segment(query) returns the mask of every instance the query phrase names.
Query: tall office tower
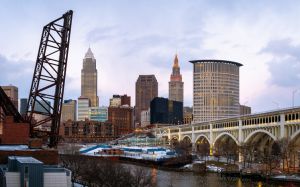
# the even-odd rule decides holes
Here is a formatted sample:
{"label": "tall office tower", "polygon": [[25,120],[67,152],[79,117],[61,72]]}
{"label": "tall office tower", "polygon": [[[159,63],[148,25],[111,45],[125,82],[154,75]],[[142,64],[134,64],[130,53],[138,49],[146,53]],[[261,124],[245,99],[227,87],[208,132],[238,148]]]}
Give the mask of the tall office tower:
{"label": "tall office tower", "polygon": [[64,122],[69,120],[74,121],[77,119],[76,116],[76,111],[77,101],[75,100],[69,99],[71,100],[65,100],[62,106],[61,118],[61,122]]}
{"label": "tall office tower", "polygon": [[136,92],[135,115],[135,122],[139,124],[140,124],[141,120],[141,111],[146,110],[148,110],[150,107],[150,103],[152,99],[158,96],[158,84],[157,80],[154,75],[139,75],[139,76],[136,82]]}
{"label": "tall office tower", "polygon": [[1,86],[4,91],[6,94],[10,99],[16,108],[17,110],[18,108],[18,88],[16,86],[10,85],[8,86]]}
{"label": "tall office tower", "polygon": [[170,77],[169,88],[169,98],[170,100],[183,102],[183,98],[184,84],[182,81],[182,76],[180,73],[180,68],[179,66],[177,54],[176,53],[172,70],[172,73]]}
{"label": "tall office tower", "polygon": [[79,121],[83,121],[89,118],[89,113],[90,103],[90,99],[86,97],[82,97],[82,96],[78,98],[78,103],[77,120]]}
{"label": "tall office tower", "polygon": [[27,106],[28,102],[28,99],[26,98],[21,98],[20,101],[20,114],[23,115],[26,113]]}
{"label": "tall office tower", "polygon": [[236,116],[240,115],[239,94],[239,67],[243,65],[236,62],[221,60],[194,60],[190,61],[193,65],[193,84],[193,123],[208,121],[225,118]]}
{"label": "tall office tower", "polygon": [[145,127],[149,125],[150,125],[150,108],[147,110],[145,110],[141,111],[141,127]]}
{"label": "tall office tower", "polygon": [[99,106],[99,99],[97,95],[97,76],[96,61],[90,47],[85,55],[85,57],[83,60],[83,67],[81,71],[81,96],[89,98],[91,103],[91,107],[95,107]]}

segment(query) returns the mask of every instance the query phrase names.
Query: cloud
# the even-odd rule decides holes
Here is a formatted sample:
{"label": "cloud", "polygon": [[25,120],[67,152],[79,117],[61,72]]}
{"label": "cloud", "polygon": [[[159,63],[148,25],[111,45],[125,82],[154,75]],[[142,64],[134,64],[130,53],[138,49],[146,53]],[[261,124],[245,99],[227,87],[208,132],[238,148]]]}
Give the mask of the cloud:
{"label": "cloud", "polygon": [[11,84],[17,86],[19,89],[19,98],[22,97],[28,97],[31,84],[34,67],[34,63],[35,62],[22,59],[14,60],[9,59],[6,57],[0,54],[0,66],[1,74],[0,85],[9,85]]}
{"label": "cloud", "polygon": [[272,57],[271,61],[267,62],[271,75],[270,79],[270,83],[280,87],[294,87],[299,86],[300,79],[300,75],[299,71],[300,67],[300,45],[293,45],[291,39],[284,39],[280,40],[274,40],[269,42],[266,47],[262,49],[260,53],[269,53]]}
{"label": "cloud", "polygon": [[117,27],[118,26],[109,26],[105,27],[97,27],[89,31],[86,35],[86,42],[91,43],[95,43],[104,40],[111,40],[115,38],[116,36],[120,36],[121,35],[118,30]]}

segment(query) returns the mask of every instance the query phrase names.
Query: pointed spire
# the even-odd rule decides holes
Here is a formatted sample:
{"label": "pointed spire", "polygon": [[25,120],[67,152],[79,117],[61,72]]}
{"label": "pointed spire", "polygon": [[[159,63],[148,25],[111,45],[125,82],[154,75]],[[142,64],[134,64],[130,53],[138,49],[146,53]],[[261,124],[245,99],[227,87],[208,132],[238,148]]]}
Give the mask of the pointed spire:
{"label": "pointed spire", "polygon": [[90,47],[89,46],[88,50],[85,55],[85,58],[90,58],[95,59]]}
{"label": "pointed spire", "polygon": [[178,68],[179,66],[178,62],[178,58],[177,53],[176,53],[174,61],[174,63],[173,67],[174,67]]}

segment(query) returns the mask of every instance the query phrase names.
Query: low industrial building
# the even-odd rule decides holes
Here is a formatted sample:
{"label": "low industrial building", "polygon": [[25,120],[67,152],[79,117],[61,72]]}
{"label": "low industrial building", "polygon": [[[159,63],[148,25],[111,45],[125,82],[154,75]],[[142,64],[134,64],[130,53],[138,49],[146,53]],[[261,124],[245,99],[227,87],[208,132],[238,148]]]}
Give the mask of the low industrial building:
{"label": "low industrial building", "polygon": [[67,169],[56,166],[58,165],[52,166],[44,165],[44,163],[32,157],[10,156],[8,158],[8,164],[0,166],[0,186],[7,187],[66,187],[72,187],[71,178],[71,171]]}

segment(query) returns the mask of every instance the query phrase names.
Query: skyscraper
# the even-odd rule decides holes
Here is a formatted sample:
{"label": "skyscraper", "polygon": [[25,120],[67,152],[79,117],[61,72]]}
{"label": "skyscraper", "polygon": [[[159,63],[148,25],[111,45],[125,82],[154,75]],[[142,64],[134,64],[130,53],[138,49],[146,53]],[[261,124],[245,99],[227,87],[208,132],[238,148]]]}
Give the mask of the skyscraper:
{"label": "skyscraper", "polygon": [[183,102],[183,96],[184,86],[183,88],[184,83],[182,81],[182,76],[180,73],[180,68],[179,66],[177,54],[176,53],[172,70],[172,73],[170,77],[169,88],[169,98],[170,100]]}
{"label": "skyscraper", "polygon": [[20,101],[20,114],[23,115],[25,114],[27,109],[28,99],[26,98],[21,98]]}
{"label": "skyscraper", "polygon": [[221,60],[194,60],[190,61],[193,65],[194,72],[193,75],[194,82],[193,89],[193,122],[201,122],[237,116],[240,114],[239,93],[239,67],[243,65],[236,62]]}
{"label": "skyscraper", "polygon": [[150,103],[152,99],[158,96],[158,83],[156,77],[153,75],[139,75],[139,76],[136,83],[136,98],[135,113],[136,123],[139,123],[140,125],[141,119],[141,111],[146,110],[148,110],[150,107]]}
{"label": "skyscraper", "polygon": [[77,120],[80,121],[84,121],[84,120],[89,118],[89,113],[90,103],[90,99],[86,97],[82,97],[82,96],[78,98],[78,103]]}
{"label": "skyscraper", "polygon": [[83,60],[83,67],[81,71],[81,96],[89,98],[91,103],[91,107],[95,107],[99,106],[99,99],[97,95],[97,77],[96,60],[90,48],[89,48]]}
{"label": "skyscraper", "polygon": [[68,99],[70,100],[65,100],[62,106],[61,118],[61,122],[64,122],[69,120],[74,121],[76,120],[76,110],[77,102],[76,100]]}

